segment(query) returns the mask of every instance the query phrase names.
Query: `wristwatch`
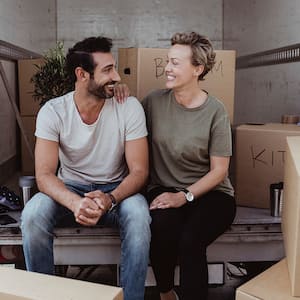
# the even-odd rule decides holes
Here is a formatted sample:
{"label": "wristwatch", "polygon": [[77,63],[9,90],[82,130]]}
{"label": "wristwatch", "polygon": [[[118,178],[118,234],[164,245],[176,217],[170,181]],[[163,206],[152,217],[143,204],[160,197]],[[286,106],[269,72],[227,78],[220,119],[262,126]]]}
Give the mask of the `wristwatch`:
{"label": "wristwatch", "polygon": [[194,197],[193,193],[185,188],[176,188],[177,191],[182,191],[185,195],[185,199],[186,197],[187,202],[192,202],[194,201]]}
{"label": "wristwatch", "polygon": [[114,196],[110,193],[106,194],[110,197],[111,201],[111,206],[109,210],[108,211],[110,212],[114,209],[117,204],[117,202]]}

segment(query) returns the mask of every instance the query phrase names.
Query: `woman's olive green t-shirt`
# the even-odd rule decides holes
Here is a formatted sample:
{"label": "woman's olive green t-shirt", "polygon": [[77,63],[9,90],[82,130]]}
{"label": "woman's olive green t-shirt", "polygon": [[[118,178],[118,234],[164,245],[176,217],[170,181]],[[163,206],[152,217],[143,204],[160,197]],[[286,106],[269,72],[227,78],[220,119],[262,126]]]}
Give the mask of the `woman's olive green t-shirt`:
{"label": "woman's olive green t-shirt", "polygon": [[[158,90],[148,95],[142,102],[146,115],[147,124],[149,135],[150,157],[150,179],[148,191],[159,185],[169,187],[187,187],[197,181],[208,173],[210,169],[210,156],[228,157],[232,155],[232,146],[230,120],[223,104],[218,100],[208,94],[207,100],[200,106],[195,108],[185,108],[176,101],[172,90]],[[234,192],[228,176],[213,189],[224,192],[233,196]]]}

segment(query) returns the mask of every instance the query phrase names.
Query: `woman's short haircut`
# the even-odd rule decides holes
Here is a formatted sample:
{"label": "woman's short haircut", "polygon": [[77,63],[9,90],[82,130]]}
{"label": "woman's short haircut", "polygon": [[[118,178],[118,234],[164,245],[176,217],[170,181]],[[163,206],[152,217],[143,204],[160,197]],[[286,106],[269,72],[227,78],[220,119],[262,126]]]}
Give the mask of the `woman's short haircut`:
{"label": "woman's short haircut", "polygon": [[111,52],[112,44],[112,40],[108,38],[99,36],[100,37],[90,37],[83,40],[77,43],[71,48],[68,51],[66,58],[66,69],[73,83],[76,81],[75,70],[78,67],[82,67],[86,71],[93,77],[96,65],[93,58],[92,53],[98,52],[107,53]]}
{"label": "woman's short haircut", "polygon": [[185,32],[183,33],[176,33],[172,36],[171,41],[171,45],[175,45],[178,44],[183,45],[187,45],[191,47],[192,53],[191,63],[195,66],[202,65],[204,66],[204,71],[199,75],[198,80],[204,80],[205,75],[212,69],[215,63],[215,59],[216,55],[213,48],[211,41],[206,37],[199,34],[195,32]]}

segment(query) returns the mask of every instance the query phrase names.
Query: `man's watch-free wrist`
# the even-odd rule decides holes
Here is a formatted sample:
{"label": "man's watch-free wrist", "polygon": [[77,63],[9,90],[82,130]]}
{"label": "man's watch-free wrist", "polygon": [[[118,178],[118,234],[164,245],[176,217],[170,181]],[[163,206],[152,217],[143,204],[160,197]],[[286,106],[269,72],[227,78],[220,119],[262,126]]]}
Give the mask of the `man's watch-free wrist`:
{"label": "man's watch-free wrist", "polygon": [[108,209],[109,212],[112,211],[117,204],[117,202],[114,196],[110,193],[106,194],[110,197],[111,201],[111,206],[109,210]]}
{"label": "man's watch-free wrist", "polygon": [[192,192],[185,188],[176,188],[177,191],[182,191],[185,195],[186,201],[189,202],[193,202],[194,200],[194,196]]}

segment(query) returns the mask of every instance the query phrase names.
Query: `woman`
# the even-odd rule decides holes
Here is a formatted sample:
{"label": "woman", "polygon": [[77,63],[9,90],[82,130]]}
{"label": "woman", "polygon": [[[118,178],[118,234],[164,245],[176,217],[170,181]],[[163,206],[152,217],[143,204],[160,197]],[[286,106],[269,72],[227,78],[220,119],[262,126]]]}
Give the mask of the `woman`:
{"label": "woman", "polygon": [[[169,300],[182,299],[186,300],[207,299],[208,283],[208,275],[206,255],[206,247],[225,231],[233,221],[235,214],[235,203],[233,189],[227,176],[230,158],[232,153],[230,121],[222,103],[201,88],[201,81],[212,68],[215,62],[215,55],[210,41],[205,37],[193,32],[175,34],[170,41],[172,45],[168,53],[168,61],[165,71],[167,79],[165,90],[158,90],[147,96],[143,101],[148,126],[151,157],[151,170],[148,191],[152,221],[152,238],[150,254],[150,258],[160,294],[161,300]],[[174,269],[178,263],[180,267],[180,298],[174,292]]]}

